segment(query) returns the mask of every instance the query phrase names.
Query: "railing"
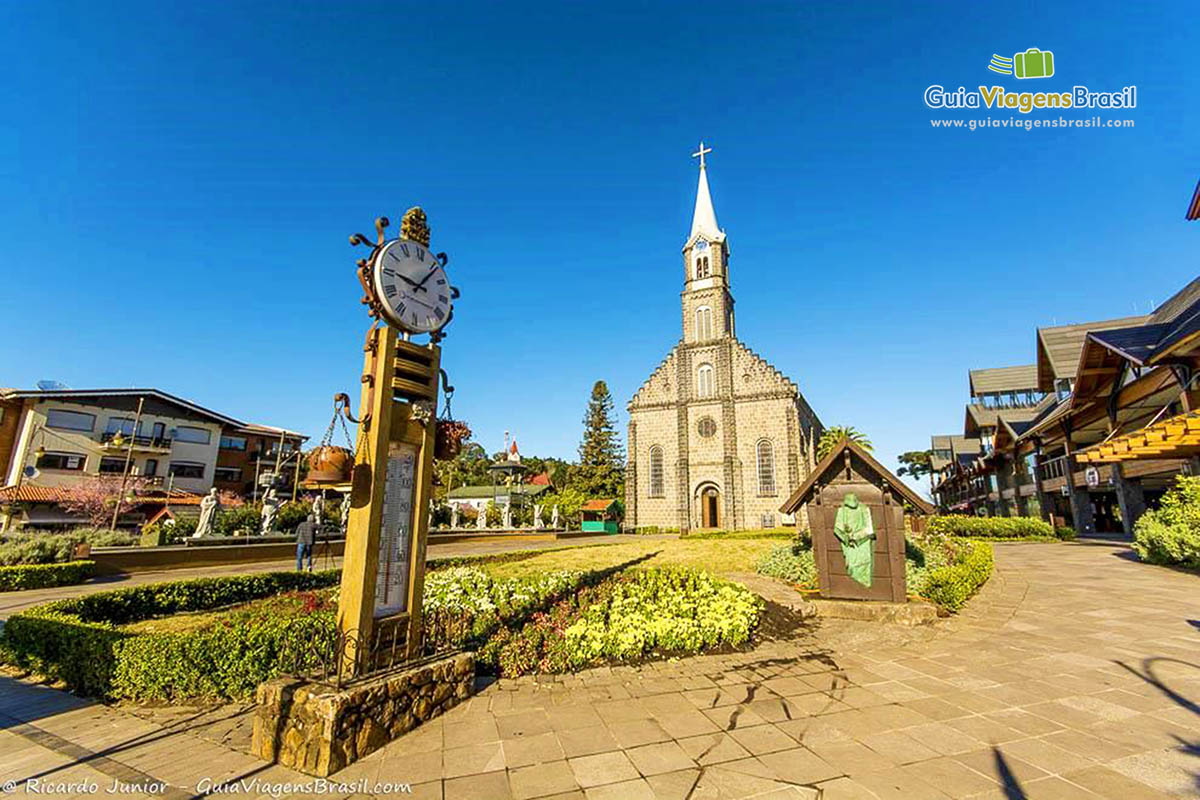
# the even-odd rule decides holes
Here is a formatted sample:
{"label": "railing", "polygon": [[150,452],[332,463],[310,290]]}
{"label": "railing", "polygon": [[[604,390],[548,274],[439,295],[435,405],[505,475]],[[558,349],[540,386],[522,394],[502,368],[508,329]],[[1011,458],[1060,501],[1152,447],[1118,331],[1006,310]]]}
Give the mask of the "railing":
{"label": "railing", "polygon": [[172,438],[149,436],[134,436],[117,432],[102,432],[99,440],[103,444],[111,444],[116,437],[120,434],[121,440],[120,446],[124,446],[131,441],[135,447],[167,449],[171,448]]}
{"label": "railing", "polygon": [[1037,468],[1038,472],[1038,476],[1043,483],[1054,479],[1065,477],[1069,466],[1069,456],[1064,455],[1039,463]]}

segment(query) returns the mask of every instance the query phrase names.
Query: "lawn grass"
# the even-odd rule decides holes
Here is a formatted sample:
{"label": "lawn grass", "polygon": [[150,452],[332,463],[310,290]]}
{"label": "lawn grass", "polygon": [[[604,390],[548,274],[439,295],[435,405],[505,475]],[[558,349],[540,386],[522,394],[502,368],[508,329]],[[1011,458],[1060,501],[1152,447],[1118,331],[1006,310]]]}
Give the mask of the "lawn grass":
{"label": "lawn grass", "polygon": [[485,562],[476,565],[496,578],[526,577],[557,570],[574,570],[585,571],[605,568],[640,559],[638,567],[685,566],[699,568],[718,575],[740,572],[753,572],[759,556],[779,545],[779,538],[751,538],[733,537],[688,539],[654,539],[595,547],[583,547],[542,553],[517,561],[492,564]]}

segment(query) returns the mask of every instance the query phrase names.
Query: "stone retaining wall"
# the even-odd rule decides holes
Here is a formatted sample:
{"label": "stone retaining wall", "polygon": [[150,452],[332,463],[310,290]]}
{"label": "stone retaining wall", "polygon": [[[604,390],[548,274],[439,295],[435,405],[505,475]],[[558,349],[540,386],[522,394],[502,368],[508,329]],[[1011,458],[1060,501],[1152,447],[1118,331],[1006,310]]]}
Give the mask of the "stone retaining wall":
{"label": "stone retaining wall", "polygon": [[257,708],[254,721],[252,751],[255,756],[319,777],[331,775],[419,725],[438,716],[471,695],[476,661],[473,653],[461,653],[398,671],[393,671],[347,685],[340,690],[294,678],[279,678],[261,684],[257,690]]}

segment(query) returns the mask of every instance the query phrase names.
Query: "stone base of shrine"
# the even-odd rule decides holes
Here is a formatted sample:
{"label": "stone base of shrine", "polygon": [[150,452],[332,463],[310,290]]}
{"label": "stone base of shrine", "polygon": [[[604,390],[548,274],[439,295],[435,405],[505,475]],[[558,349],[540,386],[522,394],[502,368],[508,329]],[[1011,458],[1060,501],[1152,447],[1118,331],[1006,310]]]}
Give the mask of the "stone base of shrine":
{"label": "stone base of shrine", "polygon": [[295,678],[279,678],[261,684],[257,690],[257,707],[253,728],[252,753],[260,758],[318,777],[328,777],[428,720],[433,719],[469,697],[474,689],[475,654],[466,652],[361,679],[337,688]]}
{"label": "stone base of shrine", "polygon": [[937,606],[923,601],[912,601],[905,603],[899,603],[857,600],[845,600],[814,598],[808,602],[812,607],[812,615],[820,617],[894,623],[906,625],[928,624],[936,620],[938,616]]}

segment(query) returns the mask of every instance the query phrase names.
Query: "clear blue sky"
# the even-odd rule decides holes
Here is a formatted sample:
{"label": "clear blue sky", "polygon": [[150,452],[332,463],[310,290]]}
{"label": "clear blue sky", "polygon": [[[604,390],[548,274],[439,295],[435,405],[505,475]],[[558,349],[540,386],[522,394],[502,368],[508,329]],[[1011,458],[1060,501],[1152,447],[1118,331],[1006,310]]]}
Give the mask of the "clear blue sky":
{"label": "clear blue sky", "polygon": [[[928,447],[929,433],[960,430],[969,368],[1031,362],[1035,326],[1144,312],[1196,275],[1200,225],[1183,223],[1185,205],[1200,171],[1200,71],[1194,3],[923,3],[907,9],[876,4],[718,3],[597,4],[6,3],[0,13],[0,44],[6,63],[0,134],[1,384],[26,387],[48,377],[79,387],[153,385],[233,415],[321,435],[335,390],[356,392],[365,320],[346,235],[421,203],[462,293],[443,357],[458,391],[454,409],[492,450],[511,429],[527,453],[573,456],[590,385],[607,379],[620,411],[679,336],[680,248],[688,228],[697,177],[691,151],[702,136],[711,145],[710,178],[719,221],[731,239],[739,336],[798,384],[826,424],[851,424],[870,434],[888,464],[899,451]],[[1132,130],[933,131],[930,118],[981,118],[990,112],[933,112],[921,98],[930,83],[1016,89],[1138,87],[1138,101]],[[986,71],[988,58],[1036,47],[1055,51],[1057,76],[1047,81],[1019,81]]]}

